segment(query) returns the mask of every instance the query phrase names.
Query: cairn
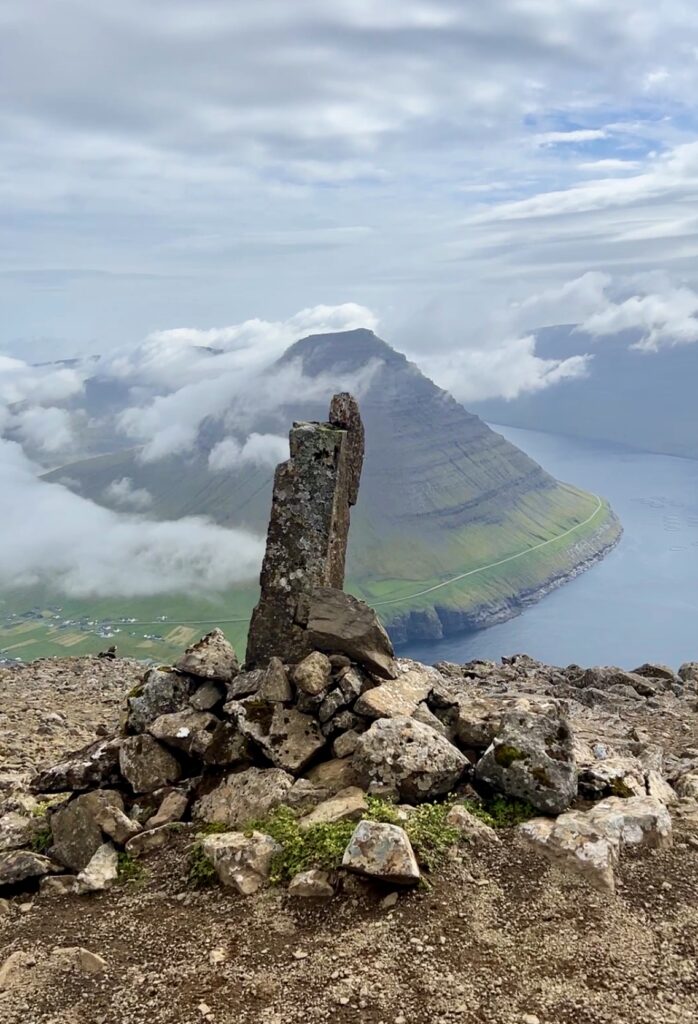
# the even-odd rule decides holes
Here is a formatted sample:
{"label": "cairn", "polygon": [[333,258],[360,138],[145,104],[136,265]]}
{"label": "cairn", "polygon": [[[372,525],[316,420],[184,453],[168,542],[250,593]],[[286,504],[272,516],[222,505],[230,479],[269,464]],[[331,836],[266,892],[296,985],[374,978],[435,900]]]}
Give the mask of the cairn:
{"label": "cairn", "polygon": [[[372,609],[342,590],[350,508],[357,500],[364,444],[359,408],[351,395],[334,396],[327,423],[296,423],[291,431],[291,458],[277,469],[259,605],[255,608],[244,669],[224,634],[217,628],[185,651],[172,668],[149,668],[129,696],[120,734],[97,741],[36,776],[30,786],[35,794],[59,794],[43,818],[14,809],[37,807],[27,793],[0,820],[0,888],[38,884],[45,893],[82,893],[103,890],[117,878],[120,851],[136,859],[165,846],[179,827],[191,828],[219,881],[247,896],[268,883],[274,858],[284,851],[263,826],[278,808],[289,814],[303,835],[319,826],[342,825],[342,850],[333,871],[311,867],[290,880],[289,891],[299,896],[330,897],[336,892],[341,870],[397,885],[415,884],[432,854],[423,848],[422,804],[438,800],[443,831],[433,841],[493,841],[494,833],[474,813],[473,794],[505,794],[544,814],[520,827],[538,851],[582,873],[601,888],[613,889],[613,869],[622,846],[630,842],[659,847],[671,842],[670,804],[677,796],[660,772],[642,761],[637,746],[616,750],[603,731],[608,716],[596,718],[594,744],[574,736],[570,710],[588,733],[590,708],[610,690],[632,690],[638,699],[665,691],[682,694],[698,682],[698,667],[685,666],[679,678],[663,667],[644,666],[630,674],[617,669],[553,669],[526,658],[431,667],[395,657],[391,642]],[[687,793],[698,781],[688,769],[679,782]],[[591,810],[573,808],[579,796],[595,802]],[[371,797],[381,797],[390,811],[377,813]]]}

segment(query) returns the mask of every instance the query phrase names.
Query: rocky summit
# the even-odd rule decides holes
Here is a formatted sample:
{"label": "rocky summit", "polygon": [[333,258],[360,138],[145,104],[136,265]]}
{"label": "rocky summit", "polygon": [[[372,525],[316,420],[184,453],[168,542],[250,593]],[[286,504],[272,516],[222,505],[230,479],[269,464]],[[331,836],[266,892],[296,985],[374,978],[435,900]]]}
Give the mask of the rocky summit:
{"label": "rocky summit", "polygon": [[[422,1024],[451,1021],[544,1024],[693,1021],[698,1013],[695,967],[698,903],[698,666],[552,667],[526,657],[429,666],[397,656],[373,609],[342,591],[348,512],[360,485],[362,440],[358,411],[348,395],[336,397],[327,423],[303,424],[303,438],[277,476],[272,518],[285,529],[270,528],[261,596],[245,665],[219,628],[184,650],[172,666],[144,666],[115,657],[49,661],[1,670],[3,767],[0,776],[0,1009],[7,1024],[194,1022],[292,1024],[330,1019]],[[302,498],[322,465],[322,517]],[[321,452],[308,466],[299,451]]]}

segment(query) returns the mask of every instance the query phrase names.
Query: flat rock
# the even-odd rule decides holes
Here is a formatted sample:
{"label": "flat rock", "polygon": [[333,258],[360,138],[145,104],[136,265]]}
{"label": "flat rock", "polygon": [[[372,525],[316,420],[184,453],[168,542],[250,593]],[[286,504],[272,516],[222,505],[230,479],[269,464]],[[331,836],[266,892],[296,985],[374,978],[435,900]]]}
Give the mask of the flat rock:
{"label": "flat rock", "polygon": [[100,740],[87,745],[51,767],[39,773],[31,780],[30,787],[34,792],[45,793],[82,791],[91,788],[113,784],[119,779],[118,760],[121,740],[117,738]]}
{"label": "flat rock", "polygon": [[391,679],[398,675],[392,643],[374,611],[365,603],[339,589],[324,587],[313,590],[308,598],[307,613],[304,617],[309,644],[321,651],[344,654],[380,677]]}
{"label": "flat rock", "polygon": [[253,767],[241,772],[229,774],[225,781],[198,801],[194,809],[194,818],[209,823],[220,823],[235,827],[245,826],[250,821],[264,817],[275,807],[285,802],[286,797],[294,782],[293,776],[279,768],[264,769]]}
{"label": "flat rock", "polygon": [[625,797],[640,796],[646,794],[645,781],[645,774],[642,766],[638,760],[632,757],[610,756],[609,757],[593,761],[580,767],[578,784],[580,793],[594,799],[612,795]]}
{"label": "flat rock", "polygon": [[349,787],[320,803],[307,815],[300,820],[300,827],[303,831],[317,824],[328,824],[343,821],[360,820],[368,810],[368,804],[366,794],[363,790],[357,787]]}
{"label": "flat rock", "polygon": [[378,719],[361,737],[351,762],[365,786],[395,791],[402,800],[414,803],[432,799],[450,792],[459,780],[468,763],[463,754],[444,737],[426,725],[407,717],[397,717],[390,719]]}
{"label": "flat rock", "polygon": [[407,834],[403,829],[395,825],[364,820],[359,822],[347,846],[343,856],[342,865],[345,869],[364,876],[402,885],[413,884],[419,881],[420,873],[416,858]]}
{"label": "flat rock", "polygon": [[117,843],[121,845],[125,844],[128,840],[141,831],[141,825],[132,819],[119,807],[111,804],[103,804],[96,812],[95,819],[104,834]]}
{"label": "flat rock", "polygon": [[330,760],[318,763],[306,772],[307,778],[313,785],[330,794],[334,794],[349,787],[361,786],[361,776],[354,766],[352,760],[335,758]]}
{"label": "flat rock", "polygon": [[226,690],[222,684],[213,680],[207,680],[197,687],[190,697],[190,704],[193,709],[197,711],[209,711],[213,709],[226,698]]}
{"label": "flat rock", "polygon": [[135,793],[148,793],[178,781],[182,773],[180,764],[174,756],[152,736],[145,734],[127,738],[123,742],[119,752],[120,772],[130,785]]}
{"label": "flat rock", "polygon": [[507,711],[502,717],[499,732],[476,766],[476,775],[483,782],[506,795],[527,800],[536,808],[547,813],[562,813],[577,796],[578,774],[574,751],[573,737],[568,721],[559,713],[534,713],[529,710]]}
{"label": "flat rock", "polygon": [[129,840],[126,844],[126,853],[136,858],[144,856],[166,846],[170,841],[176,828],[176,824],[168,823],[160,826],[142,831]]}
{"label": "flat rock", "polygon": [[326,741],[315,718],[277,703],[273,704],[259,703],[249,703],[227,704],[241,734],[260,748],[265,755],[275,766],[294,773],[300,773],[325,746]]}
{"label": "flat rock", "polygon": [[109,809],[123,812],[123,799],[119,793],[107,790],[98,790],[78,795],[52,813],[50,819],[52,839],[51,855],[71,871],[78,872],[86,868],[92,858],[104,841],[104,837],[99,820]]}
{"label": "flat rock", "polygon": [[398,677],[365,691],[359,698],[354,707],[356,713],[372,719],[400,717],[411,717],[421,702],[425,701],[439,677],[436,670],[411,662],[402,660],[396,663],[399,671]]}
{"label": "flat rock", "polygon": [[318,651],[313,651],[297,664],[292,671],[293,682],[299,690],[311,696],[317,696],[325,690],[329,683],[332,670],[331,662],[325,654]]}
{"label": "flat rock", "polygon": [[334,889],[328,872],[317,869],[311,869],[296,874],[289,883],[288,890],[289,895],[300,898],[322,900],[331,899],[334,895]]}
{"label": "flat rock", "polygon": [[184,653],[175,664],[175,668],[181,672],[200,678],[211,679],[225,683],[230,682],[238,673],[240,668],[237,656],[234,649],[219,628],[215,628],[200,640],[186,649]]}
{"label": "flat rock", "polygon": [[118,854],[112,843],[103,843],[95,852],[87,865],[76,877],[81,891],[86,892],[102,891],[111,886],[118,876]]}
{"label": "flat rock", "polygon": [[360,738],[362,734],[353,729],[351,729],[346,732],[342,733],[334,739],[332,746],[333,753],[336,758],[346,758],[352,756],[358,746]]}
{"label": "flat rock", "polygon": [[626,846],[645,846],[656,849],[671,846],[672,836],[671,817],[665,806],[649,796],[628,798],[612,797],[597,804],[588,811],[570,811],[554,819],[534,819],[519,826],[521,833],[552,859],[584,875],[598,888],[614,890],[614,866]]}
{"label": "flat rock", "polygon": [[202,843],[203,852],[211,861],[218,877],[222,884],[233,888],[243,895],[252,895],[268,882],[273,857],[282,848],[269,836],[256,831],[249,836],[238,832],[224,833],[207,836]]}
{"label": "flat rock", "polygon": [[28,879],[42,877],[61,869],[48,857],[24,849],[22,850],[11,850],[0,854],[0,887],[14,885]]}
{"label": "flat rock", "polygon": [[0,817],[0,852],[20,848],[29,844],[36,828],[36,820],[14,811],[10,811]]}
{"label": "flat rock", "polygon": [[446,825],[457,829],[466,840],[473,842],[499,843],[499,838],[494,830],[474,814],[461,804],[455,804],[449,811],[445,819]]}

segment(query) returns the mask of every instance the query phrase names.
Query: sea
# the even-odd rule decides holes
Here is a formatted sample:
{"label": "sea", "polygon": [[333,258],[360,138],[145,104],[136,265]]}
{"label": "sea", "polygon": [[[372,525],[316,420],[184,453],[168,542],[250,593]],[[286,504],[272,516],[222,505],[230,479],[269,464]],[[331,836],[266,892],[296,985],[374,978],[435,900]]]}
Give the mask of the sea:
{"label": "sea", "polygon": [[677,668],[684,661],[698,661],[698,461],[633,451],[611,444],[500,426],[490,425],[529,455],[556,477],[607,498],[622,522],[624,533],[619,545],[601,562],[572,581],[555,590],[511,620],[485,629],[439,641],[417,642],[403,646],[399,653],[429,663],[446,660],[460,663],[478,658],[496,659],[522,652],[553,665],[616,665],[629,670],[649,660]]}

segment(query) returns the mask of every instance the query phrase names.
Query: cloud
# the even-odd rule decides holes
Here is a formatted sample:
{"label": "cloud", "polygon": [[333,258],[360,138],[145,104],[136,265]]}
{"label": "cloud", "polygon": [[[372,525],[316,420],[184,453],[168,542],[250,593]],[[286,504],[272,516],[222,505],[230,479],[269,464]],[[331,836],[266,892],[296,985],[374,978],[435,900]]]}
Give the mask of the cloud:
{"label": "cloud", "polygon": [[105,490],[104,495],[109,501],[121,506],[137,510],[143,510],[149,508],[152,504],[152,496],[147,489],[134,487],[133,482],[129,477],[124,477],[117,480],[112,481]]}
{"label": "cloud", "polygon": [[550,131],[536,136],[535,141],[538,145],[569,144],[574,144],[598,140],[607,138],[607,132],[602,129],[577,129],[566,131]]}
{"label": "cloud", "polygon": [[209,454],[208,465],[213,471],[220,471],[248,464],[258,467],[273,467],[289,457],[288,440],[284,437],[271,434],[263,434],[252,432],[242,444],[233,437],[227,437],[215,445]]}
{"label": "cloud", "polygon": [[640,339],[631,347],[656,353],[662,347],[671,347],[698,342],[698,293],[687,287],[676,287],[664,280],[662,290],[641,294],[634,294],[616,301],[609,298],[593,313],[580,324],[580,328],[595,337],[607,337],[626,330],[633,330],[640,333]]}
{"label": "cloud", "polygon": [[497,397],[513,399],[524,393],[540,391],[568,380],[588,375],[592,355],[578,355],[562,360],[540,358],[535,352],[536,340],[532,334],[522,337],[509,339],[482,349],[467,349],[426,358],[421,361],[425,371],[440,386],[447,390],[465,404]]}
{"label": "cloud", "polygon": [[52,406],[48,407],[35,406],[19,412],[14,416],[12,422],[19,435],[31,447],[47,453],[55,453],[70,447],[74,440],[71,415],[64,409]]}
{"label": "cloud", "polygon": [[0,588],[8,590],[41,584],[74,597],[137,597],[170,593],[210,594],[257,575],[263,551],[263,540],[245,530],[221,528],[201,517],[189,517],[173,522],[155,522],[142,517],[116,513],[70,492],[63,486],[39,480],[38,469],[25,458],[18,444],[0,440],[0,511],[5,539],[0,555]]}

